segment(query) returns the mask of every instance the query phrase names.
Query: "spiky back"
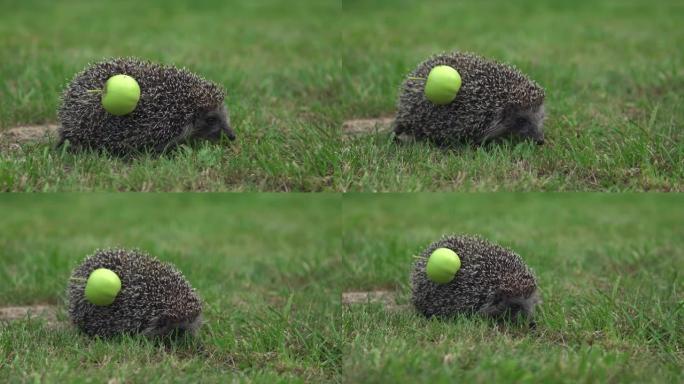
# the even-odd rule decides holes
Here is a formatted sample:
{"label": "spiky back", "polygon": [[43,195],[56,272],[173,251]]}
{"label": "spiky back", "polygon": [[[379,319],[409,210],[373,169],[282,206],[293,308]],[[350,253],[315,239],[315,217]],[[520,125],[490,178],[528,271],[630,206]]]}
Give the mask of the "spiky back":
{"label": "spiky back", "polygon": [[[441,144],[451,144],[459,142],[481,142],[484,138],[484,132],[499,118],[506,108],[531,108],[540,106],[544,99],[544,90],[535,82],[513,67],[485,59],[470,53],[453,52],[436,55],[421,63],[405,80],[400,91],[397,116],[394,124],[396,132],[410,134],[420,139],[427,138]],[[456,69],[462,78],[462,85],[454,101],[445,105],[435,105],[424,96],[425,81],[433,67],[446,64]]]}
{"label": "spiky back", "polygon": [[[500,297],[510,299],[531,297],[536,291],[536,279],[518,254],[479,237],[467,236],[450,236],[433,243],[427,247],[414,265],[411,277],[412,283],[412,301],[417,310],[427,316],[449,316],[461,313],[478,312],[486,310]],[[428,258],[436,248],[447,248],[456,252],[461,261],[461,267],[453,281],[446,284],[437,284],[428,279],[425,270]]]}
{"label": "spiky back", "polygon": [[[62,94],[62,101],[58,113],[61,124],[60,133],[62,139],[67,139],[77,148],[105,149],[114,154],[125,154],[146,150],[158,150],[173,142],[183,134],[184,127],[193,122],[195,116],[199,113],[215,109],[223,105],[225,92],[221,87],[198,76],[185,69],[180,69],[131,58],[118,58],[91,65],[74,77]],[[136,108],[132,113],[122,116],[115,116],[106,112],[101,104],[101,95],[90,91],[104,88],[105,82],[111,77],[118,74],[125,74],[135,78],[141,89],[141,98]]]}
{"label": "spiky back", "polygon": [[191,286],[177,269],[146,254],[135,250],[110,249],[97,251],[72,271],[72,278],[87,279],[92,271],[99,268],[106,268],[115,272],[120,277],[122,289],[110,306],[97,306],[90,303],[85,297],[84,289],[85,283],[71,281],[67,290],[69,314],[72,322],[88,335],[109,336],[122,333],[162,334],[168,330],[168,324],[193,324],[198,320],[201,313],[201,301]]}

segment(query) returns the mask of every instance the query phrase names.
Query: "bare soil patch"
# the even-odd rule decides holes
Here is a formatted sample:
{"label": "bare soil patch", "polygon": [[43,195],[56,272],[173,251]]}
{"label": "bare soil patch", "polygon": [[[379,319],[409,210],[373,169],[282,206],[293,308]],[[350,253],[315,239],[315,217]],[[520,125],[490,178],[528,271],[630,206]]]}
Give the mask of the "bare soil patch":
{"label": "bare soil patch", "polygon": [[391,132],[391,125],[394,118],[388,117],[381,117],[383,118],[361,119],[346,120],[342,126],[342,132],[346,135],[350,136],[373,133],[387,133]]}
{"label": "bare soil patch", "polygon": [[57,137],[57,131],[60,125],[54,124],[47,124],[43,125],[23,126],[14,127],[4,131],[0,131],[0,141],[9,144],[20,144],[37,141],[46,140]]}
{"label": "bare soil patch", "polygon": [[37,304],[39,305],[24,306],[0,307],[0,322],[6,322],[30,319],[43,319],[47,322],[48,326],[54,327],[59,325],[60,322],[57,316],[57,307],[53,305]]}
{"label": "bare soil patch", "polygon": [[365,304],[381,304],[387,311],[394,312],[402,311],[408,309],[409,305],[400,305],[396,303],[396,292],[384,290],[376,290],[378,291],[356,292],[346,292],[342,293],[341,301],[344,306],[360,305]]}

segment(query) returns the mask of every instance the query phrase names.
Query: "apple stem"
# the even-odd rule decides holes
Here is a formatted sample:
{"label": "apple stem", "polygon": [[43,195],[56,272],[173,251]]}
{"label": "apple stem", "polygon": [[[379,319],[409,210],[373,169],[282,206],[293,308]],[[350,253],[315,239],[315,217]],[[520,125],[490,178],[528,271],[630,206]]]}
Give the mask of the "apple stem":
{"label": "apple stem", "polygon": [[70,281],[76,282],[80,282],[83,283],[87,282],[87,279],[84,278],[72,277],[71,276]]}
{"label": "apple stem", "polygon": [[87,93],[101,93],[104,91],[101,89],[89,89],[91,90],[86,90]]}
{"label": "apple stem", "polygon": [[425,78],[419,77],[415,77],[409,76],[408,79],[411,80],[426,80]]}

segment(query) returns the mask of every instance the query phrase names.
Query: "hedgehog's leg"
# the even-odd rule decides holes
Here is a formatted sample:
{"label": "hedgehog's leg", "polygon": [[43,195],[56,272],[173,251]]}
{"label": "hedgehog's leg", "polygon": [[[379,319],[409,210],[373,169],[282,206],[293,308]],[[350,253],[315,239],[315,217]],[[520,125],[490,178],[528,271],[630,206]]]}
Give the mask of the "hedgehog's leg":
{"label": "hedgehog's leg", "polygon": [[400,144],[406,142],[409,134],[409,130],[407,126],[399,121],[399,116],[392,122],[391,126],[392,138],[395,143]]}
{"label": "hedgehog's leg", "polygon": [[68,147],[70,143],[68,139],[61,133],[59,133],[58,140],[58,142],[54,145],[54,149],[56,150],[60,150],[64,148],[68,148]]}
{"label": "hedgehog's leg", "polygon": [[391,125],[391,129],[395,136],[395,137],[400,135],[406,132],[406,127],[400,122],[398,118],[395,118]]}

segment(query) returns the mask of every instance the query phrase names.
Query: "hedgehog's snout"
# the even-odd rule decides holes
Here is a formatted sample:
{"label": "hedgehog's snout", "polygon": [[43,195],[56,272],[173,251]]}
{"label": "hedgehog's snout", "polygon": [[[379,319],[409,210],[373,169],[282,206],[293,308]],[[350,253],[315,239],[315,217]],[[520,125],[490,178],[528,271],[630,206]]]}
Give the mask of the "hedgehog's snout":
{"label": "hedgehog's snout", "polygon": [[521,292],[514,292],[509,289],[501,289],[496,293],[489,297],[485,303],[479,309],[480,313],[496,318],[503,317],[517,318],[521,316],[529,318],[533,316],[535,307],[540,301],[536,288],[529,294],[525,294]]}
{"label": "hedgehog's snout", "polygon": [[516,134],[525,139],[530,140],[539,145],[544,144],[544,134],[542,129],[541,122],[533,118],[526,116],[520,116],[515,118],[511,126],[511,131]]}
{"label": "hedgehog's snout", "polygon": [[235,141],[236,137],[236,136],[229,124],[225,124],[225,126],[223,130],[223,134],[231,141]]}
{"label": "hedgehog's snout", "polygon": [[231,141],[235,141],[236,136],[229,123],[225,121],[221,121],[211,128],[211,134],[209,137],[210,140],[219,140],[224,137]]}
{"label": "hedgehog's snout", "polygon": [[230,141],[234,141],[236,138],[236,134],[232,128],[229,113],[227,107],[223,105],[215,111],[215,115],[217,119],[217,127],[218,135],[217,140],[224,136],[230,140]]}
{"label": "hedgehog's snout", "polygon": [[223,107],[210,112],[200,117],[196,123],[196,136],[212,141],[220,140],[223,136],[232,141],[236,140],[236,136],[231,126],[229,117],[226,109]]}
{"label": "hedgehog's snout", "polygon": [[544,104],[542,104],[538,107],[531,113],[530,118],[534,127],[534,140],[536,144],[541,145],[545,143],[544,133],[543,131],[545,116],[545,111]]}
{"label": "hedgehog's snout", "polygon": [[166,312],[154,321],[153,326],[149,333],[161,335],[177,332],[183,333],[184,332],[195,333],[201,325],[201,311],[192,309],[183,314],[177,310]]}
{"label": "hedgehog's snout", "polygon": [[226,136],[230,141],[234,141],[236,139],[236,135],[231,125],[231,124],[227,109],[224,107],[220,116],[221,116],[222,128],[222,134]]}

